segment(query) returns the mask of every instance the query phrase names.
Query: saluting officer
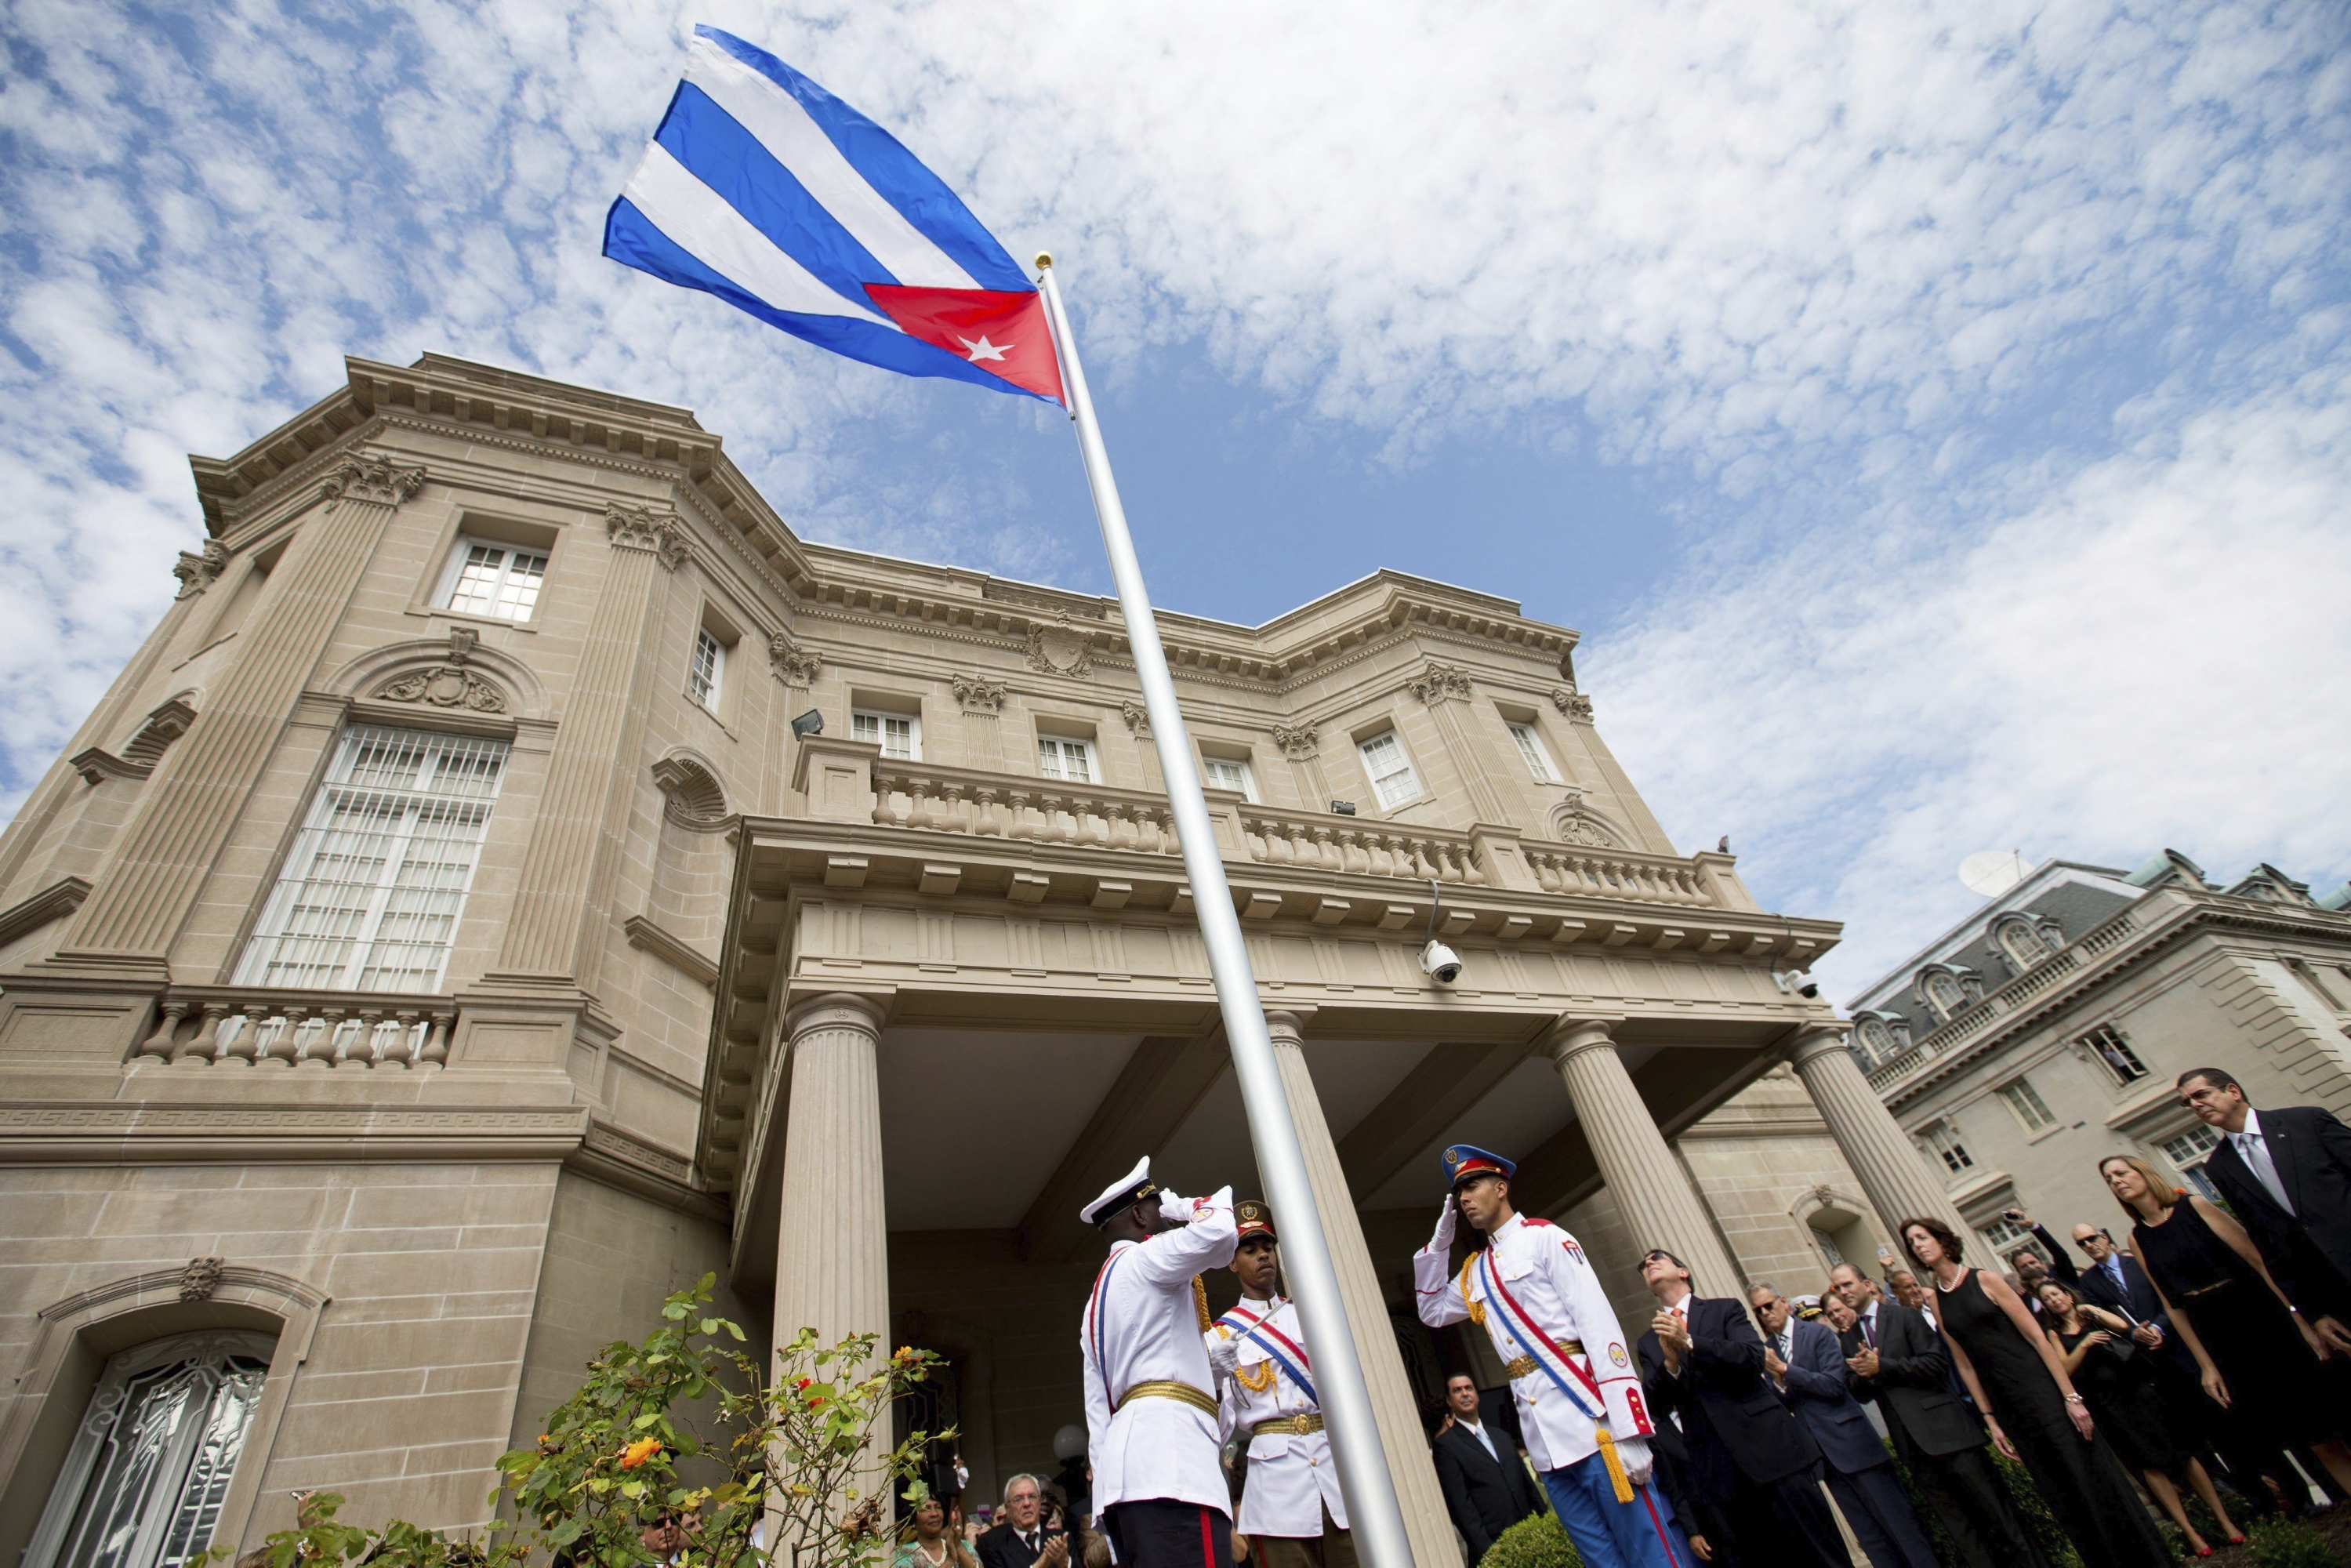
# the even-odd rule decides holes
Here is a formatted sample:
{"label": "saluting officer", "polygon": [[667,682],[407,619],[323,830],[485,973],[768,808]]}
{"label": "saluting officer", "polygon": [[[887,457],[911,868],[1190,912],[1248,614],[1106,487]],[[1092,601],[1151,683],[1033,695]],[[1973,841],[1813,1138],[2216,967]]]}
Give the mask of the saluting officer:
{"label": "saluting officer", "polygon": [[[1672,1507],[1651,1486],[1650,1422],[1629,1347],[1601,1284],[1574,1237],[1544,1220],[1518,1215],[1508,1199],[1514,1162],[1464,1144],[1441,1154],[1449,1190],[1433,1239],[1414,1259],[1418,1316],[1432,1328],[1468,1319],[1486,1329],[1509,1374],[1527,1448],[1560,1520],[1587,1568],[1687,1568],[1668,1527]],[[1449,1254],[1458,1217],[1487,1236],[1488,1244],[1454,1273]]]}
{"label": "saluting officer", "polygon": [[1207,1318],[1196,1275],[1232,1260],[1236,1225],[1228,1186],[1204,1199],[1183,1199],[1150,1180],[1148,1157],[1082,1209],[1081,1218],[1102,1229],[1111,1246],[1081,1321],[1084,1391],[1093,1500],[1121,1568],[1227,1568],[1230,1562],[1229,1497],[1218,1461],[1217,1407],[1204,1336]]}
{"label": "saluting officer", "polygon": [[1242,1300],[1217,1321],[1207,1336],[1208,1354],[1220,1380],[1219,1442],[1228,1441],[1238,1430],[1249,1433],[1238,1523],[1259,1568],[1355,1568],[1356,1555],[1313,1380],[1313,1371],[1296,1308],[1279,1292],[1279,1243],[1271,1209],[1253,1198],[1235,1205],[1238,1243],[1230,1269],[1241,1285]]}

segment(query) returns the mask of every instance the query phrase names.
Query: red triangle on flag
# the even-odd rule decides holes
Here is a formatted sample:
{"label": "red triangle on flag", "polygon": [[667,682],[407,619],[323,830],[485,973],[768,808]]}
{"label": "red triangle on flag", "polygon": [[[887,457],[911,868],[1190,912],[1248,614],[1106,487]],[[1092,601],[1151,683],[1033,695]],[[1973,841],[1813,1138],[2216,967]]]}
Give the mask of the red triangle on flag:
{"label": "red triangle on flag", "polygon": [[886,315],[910,335],[952,353],[1023,390],[1060,402],[1065,397],[1041,296],[1037,290],[995,291],[867,284],[864,290]]}

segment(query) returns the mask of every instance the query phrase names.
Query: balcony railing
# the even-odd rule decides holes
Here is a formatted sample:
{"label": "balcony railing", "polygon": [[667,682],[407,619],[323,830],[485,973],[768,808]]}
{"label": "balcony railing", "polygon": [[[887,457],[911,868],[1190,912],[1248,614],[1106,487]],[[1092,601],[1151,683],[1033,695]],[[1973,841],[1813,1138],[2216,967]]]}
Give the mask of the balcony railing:
{"label": "balcony railing", "polygon": [[2136,904],[2090,932],[1914,1040],[1910,1048],[1871,1069],[1866,1075],[1870,1087],[1881,1093],[1926,1067],[1929,1062],[1964,1049],[1991,1030],[1999,1019],[2015,1012],[2029,1000],[2074,976],[2143,927]]}
{"label": "balcony railing", "polygon": [[156,1059],[176,1067],[246,1066],[320,1068],[421,1068],[445,1065],[457,1009],[449,997],[400,993],[294,991],[277,988],[174,988],[162,997],[155,1030],[132,1051],[133,1060]]}
{"label": "balcony railing", "polygon": [[[882,758],[872,764],[873,821],[880,825],[1174,856],[1179,851],[1172,813],[1164,797],[1094,784],[1023,778]],[[1475,886],[1491,883],[1495,875],[1470,833],[1244,803],[1236,818],[1245,856],[1257,863]],[[1718,901],[1710,883],[1690,862],[1667,855],[1521,840],[1520,849],[1537,883],[1545,892],[1690,905],[1712,905]]]}

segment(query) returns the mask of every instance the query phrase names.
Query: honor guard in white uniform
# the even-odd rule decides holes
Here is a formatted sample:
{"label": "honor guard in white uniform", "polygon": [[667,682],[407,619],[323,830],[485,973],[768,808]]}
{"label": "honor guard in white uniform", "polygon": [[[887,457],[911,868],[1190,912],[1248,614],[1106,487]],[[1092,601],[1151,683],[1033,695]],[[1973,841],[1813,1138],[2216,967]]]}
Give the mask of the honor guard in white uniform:
{"label": "honor guard in white uniform", "polygon": [[1313,1369],[1295,1305],[1280,1294],[1278,1239],[1270,1207],[1254,1198],[1235,1205],[1238,1245],[1231,1269],[1241,1283],[1242,1300],[1217,1320],[1207,1336],[1208,1356],[1219,1374],[1219,1445],[1243,1431],[1249,1434],[1238,1529],[1249,1539],[1255,1568],[1356,1568],[1345,1507],[1314,1386]]}
{"label": "honor guard in white uniform", "polygon": [[1209,1324],[1200,1271],[1229,1263],[1236,1245],[1235,1220],[1229,1186],[1202,1199],[1181,1198],[1150,1180],[1147,1158],[1081,1210],[1082,1219],[1103,1229],[1110,1251],[1094,1282],[1081,1322],[1085,1405],[1094,1504],[1122,1568],[1230,1568],[1229,1495],[1218,1460],[1217,1406],[1204,1333]]}
{"label": "honor guard in white uniform", "polygon": [[[1573,1236],[1542,1219],[1518,1216],[1508,1200],[1514,1163],[1482,1149],[1454,1145],[1441,1155],[1449,1191],[1434,1237],[1414,1259],[1418,1314],[1432,1328],[1468,1319],[1486,1330],[1509,1375],[1527,1448],[1560,1520],[1587,1568],[1687,1568],[1671,1529],[1671,1505],[1650,1484],[1652,1460],[1646,1438],[1655,1429],[1644,1403],[1633,1353],[1593,1268]],[[1458,1217],[1486,1234],[1488,1244],[1455,1270],[1450,1253]]]}

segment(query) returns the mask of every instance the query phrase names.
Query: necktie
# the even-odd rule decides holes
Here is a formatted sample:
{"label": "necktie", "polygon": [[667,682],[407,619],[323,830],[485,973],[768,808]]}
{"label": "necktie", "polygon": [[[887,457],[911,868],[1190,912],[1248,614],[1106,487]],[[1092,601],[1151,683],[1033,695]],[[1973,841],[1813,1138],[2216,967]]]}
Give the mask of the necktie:
{"label": "necktie", "polygon": [[2252,1130],[2232,1135],[2241,1156],[2264,1189],[2290,1215],[2295,1215],[2296,1211],[2285,1193],[2262,1134]]}
{"label": "necktie", "polygon": [[1861,1319],[1861,1324],[1866,1344],[1874,1349],[1876,1343],[1874,1332],[1875,1313],[1874,1310]]}

